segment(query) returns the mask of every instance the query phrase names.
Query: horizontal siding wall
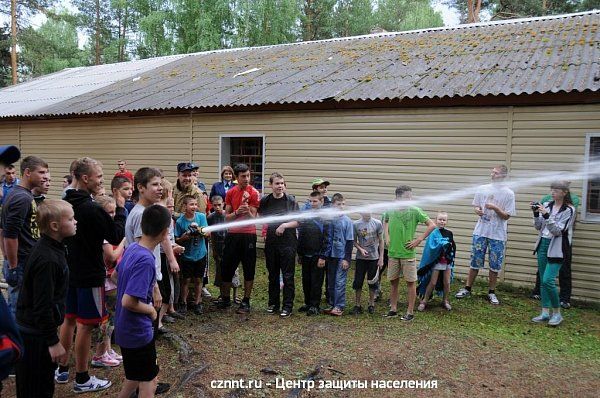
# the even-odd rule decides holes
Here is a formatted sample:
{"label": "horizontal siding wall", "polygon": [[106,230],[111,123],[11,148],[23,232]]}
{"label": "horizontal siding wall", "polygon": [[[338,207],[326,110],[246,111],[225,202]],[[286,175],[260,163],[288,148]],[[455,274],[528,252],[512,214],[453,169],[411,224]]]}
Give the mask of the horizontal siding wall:
{"label": "horizontal siding wall", "polygon": [[[583,160],[585,133],[600,130],[600,106],[580,106],[531,108],[462,108],[419,110],[366,110],[289,113],[194,115],[194,157],[207,167],[200,170],[206,182],[218,179],[219,135],[265,135],[266,145],[265,179],[275,170],[285,175],[289,191],[303,201],[310,191],[310,181],[317,176],[330,180],[329,193],[343,192],[349,206],[393,200],[395,186],[402,184],[412,185],[416,198],[431,195],[440,195],[489,180],[490,169],[497,164],[506,163],[517,174],[529,175],[537,170],[562,170],[573,168]],[[509,238],[506,267],[500,278],[510,283],[531,286],[535,279],[536,263],[531,251],[537,235],[531,224],[528,202],[542,197],[550,189],[538,186],[521,189],[517,193],[518,216],[509,222]],[[573,283],[575,296],[590,300],[600,301],[600,282],[597,274],[592,274],[591,260],[600,256],[600,225],[578,223],[574,243]],[[450,203],[423,207],[433,219],[438,209],[449,211],[450,226],[454,231],[459,250],[457,256],[458,274],[464,276],[469,265],[471,235],[476,220],[469,196]],[[581,196],[581,182],[573,182],[574,191]]]}
{"label": "horizontal siding wall", "polygon": [[[315,176],[331,180],[330,193],[343,192],[349,206],[393,200],[395,186],[402,184],[412,185],[415,198],[431,195],[442,195],[489,180],[490,169],[498,163],[508,163],[513,173],[531,175],[543,170],[563,170],[574,167],[583,160],[585,133],[600,131],[600,105],[558,107],[406,109],[213,114],[173,117],[114,118],[0,123],[0,137],[3,142],[16,134],[25,155],[37,154],[49,160],[54,181],[51,194],[58,195],[61,181],[72,159],[84,155],[96,157],[105,163],[105,174],[111,176],[116,170],[116,159],[126,158],[132,170],[149,165],[163,168],[174,182],[176,162],[191,159],[200,165],[200,177],[208,186],[219,178],[220,135],[265,135],[265,179],[273,171],[283,172],[290,192],[303,202],[310,191],[310,182]],[[518,216],[509,222],[509,239],[506,266],[501,278],[510,283],[532,285],[536,267],[532,249],[536,234],[531,224],[528,202],[548,192],[548,186],[532,186],[517,191]],[[576,297],[600,302],[600,281],[593,262],[600,257],[600,224],[577,223],[574,240],[573,284]],[[468,268],[471,235],[476,219],[470,204],[473,197],[468,196],[449,203],[423,207],[433,219],[438,208],[449,212],[449,227],[454,231],[458,247],[458,274],[464,276]],[[574,192],[581,196],[581,182],[573,182]]]}
{"label": "horizontal siding wall", "polygon": [[19,124],[15,122],[11,123],[4,123],[0,122],[0,146],[9,145],[19,145]]}
{"label": "horizontal siding wall", "polygon": [[49,163],[52,180],[50,195],[58,196],[62,190],[63,175],[68,174],[71,161],[82,156],[90,156],[102,162],[104,166],[105,186],[110,191],[110,182],[117,169],[117,160],[122,159],[127,160],[129,169],[133,172],[143,166],[151,166],[163,169],[166,175],[171,181],[175,181],[177,162],[190,160],[191,152],[188,143],[190,139],[190,116],[176,117],[113,118],[101,119],[80,119],[25,122],[21,122],[21,148],[24,156],[34,154],[42,157]]}
{"label": "horizontal siding wall", "polygon": [[[584,106],[514,108],[511,166],[513,173],[535,175],[541,171],[553,171],[576,170],[584,160],[586,133],[600,132],[600,106]],[[508,253],[511,271],[506,273],[506,279],[516,284],[535,280],[535,269],[532,265],[531,249],[536,239],[532,234],[529,205],[530,200],[538,200],[550,190],[548,184],[544,186],[532,186],[521,189],[517,194],[517,205],[520,215],[512,223],[512,235]],[[577,222],[573,238],[573,294],[583,298],[600,301],[600,273],[598,273],[598,260],[600,256],[600,224]],[[572,181],[572,191],[581,198],[582,192],[582,181]]]}

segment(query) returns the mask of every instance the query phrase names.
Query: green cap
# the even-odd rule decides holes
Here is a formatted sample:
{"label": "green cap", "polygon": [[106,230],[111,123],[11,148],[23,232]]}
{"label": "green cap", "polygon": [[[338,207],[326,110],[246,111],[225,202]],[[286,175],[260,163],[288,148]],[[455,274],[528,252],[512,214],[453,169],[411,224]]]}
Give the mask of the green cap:
{"label": "green cap", "polygon": [[312,180],[312,187],[313,189],[318,186],[323,184],[327,186],[330,185],[330,182],[325,180],[322,178],[316,178]]}

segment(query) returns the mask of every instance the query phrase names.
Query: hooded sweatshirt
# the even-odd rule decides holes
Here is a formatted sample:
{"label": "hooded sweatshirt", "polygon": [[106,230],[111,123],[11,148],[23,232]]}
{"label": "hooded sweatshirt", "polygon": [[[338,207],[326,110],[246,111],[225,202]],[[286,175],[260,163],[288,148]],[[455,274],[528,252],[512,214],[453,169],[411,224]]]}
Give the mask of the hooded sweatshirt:
{"label": "hooded sweatshirt", "polygon": [[69,286],[80,288],[87,288],[104,286],[106,271],[103,259],[103,243],[106,239],[111,245],[117,245],[122,241],[124,234],[126,217],[125,208],[116,207],[116,214],[113,220],[110,216],[101,206],[94,202],[88,192],[80,190],[69,190],[66,194],[65,200],[73,206],[74,214],[77,221],[77,231],[75,236],[65,239],[65,243],[67,247],[67,260],[69,268]]}

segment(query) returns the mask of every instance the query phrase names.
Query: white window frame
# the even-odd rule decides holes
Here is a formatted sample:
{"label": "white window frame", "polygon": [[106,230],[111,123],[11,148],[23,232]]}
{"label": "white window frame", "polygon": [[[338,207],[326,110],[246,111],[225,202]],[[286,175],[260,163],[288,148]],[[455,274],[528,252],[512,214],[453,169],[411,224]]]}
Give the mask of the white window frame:
{"label": "white window frame", "polygon": [[[220,175],[221,169],[224,165],[228,164],[229,160],[225,164],[223,157],[223,138],[262,138],[262,187],[261,192],[264,192],[265,188],[265,176],[266,154],[266,134],[246,133],[247,134],[241,133],[239,134],[219,134],[219,162],[217,172],[217,180],[220,181]],[[234,167],[234,164],[229,166]]]}
{"label": "white window frame", "polygon": [[600,132],[595,133],[587,133],[586,135],[584,163],[585,161],[585,174],[583,180],[582,195],[581,220],[587,223],[600,223],[600,214],[596,214],[588,213],[587,208],[588,194],[588,190],[589,182],[588,175],[593,171],[589,169],[591,143],[591,139],[600,137]]}

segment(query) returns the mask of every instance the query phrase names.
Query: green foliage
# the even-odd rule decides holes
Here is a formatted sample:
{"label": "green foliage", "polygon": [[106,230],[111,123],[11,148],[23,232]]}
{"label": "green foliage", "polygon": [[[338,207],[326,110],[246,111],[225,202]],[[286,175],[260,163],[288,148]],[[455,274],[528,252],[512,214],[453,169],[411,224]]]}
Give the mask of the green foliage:
{"label": "green foliage", "polygon": [[297,0],[239,0],[235,2],[235,10],[236,34],[233,38],[233,46],[251,46],[270,45],[297,41],[299,37],[298,20],[300,16],[300,8]]}
{"label": "green foliage", "polygon": [[11,77],[10,42],[10,26],[6,24],[0,27],[0,87],[6,87],[10,82]]}
{"label": "green foliage", "polygon": [[428,0],[378,0],[376,16],[377,27],[389,31],[399,31],[443,26],[443,20],[440,14],[432,9],[431,5]]}
{"label": "green foliage", "polygon": [[375,21],[373,6],[371,0],[339,0],[337,4],[334,15],[334,36],[339,37],[343,37],[368,34],[373,29]]}
{"label": "green foliage", "polygon": [[231,40],[233,25],[233,21],[232,6],[228,0],[175,0],[173,3],[173,11],[175,19],[176,33],[175,47],[177,53],[186,53],[217,49],[228,47]]}
{"label": "green foliage", "polygon": [[139,58],[147,58],[174,54],[175,49],[173,28],[174,24],[174,13],[169,4],[162,0],[137,0],[130,2],[133,12],[132,26],[137,24],[137,38],[133,51]]}
{"label": "green foliage", "polygon": [[20,38],[20,61],[27,73],[33,76],[38,76],[58,71],[65,68],[82,66],[86,65],[85,54],[78,47],[78,40],[76,27],[63,20],[59,21],[49,19],[38,29],[34,29],[30,27],[22,31]]}
{"label": "green foliage", "polygon": [[302,0],[302,12],[300,17],[302,32],[302,40],[307,41],[331,38],[333,33],[334,15],[334,7],[336,4],[336,0]]}

